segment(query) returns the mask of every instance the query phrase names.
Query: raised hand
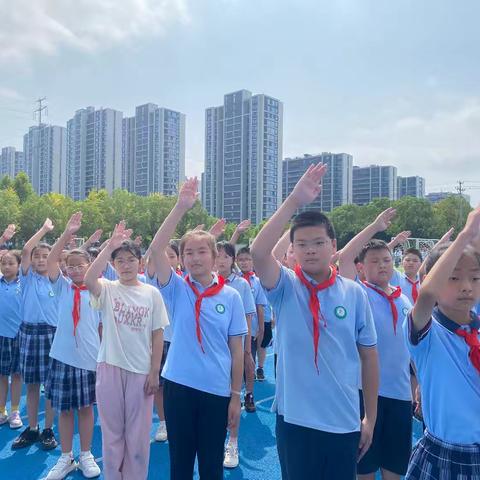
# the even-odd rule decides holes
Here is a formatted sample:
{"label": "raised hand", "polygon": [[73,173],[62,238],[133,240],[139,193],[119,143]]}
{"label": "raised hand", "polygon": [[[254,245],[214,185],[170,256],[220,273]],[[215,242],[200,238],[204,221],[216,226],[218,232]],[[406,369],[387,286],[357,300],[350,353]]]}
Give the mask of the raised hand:
{"label": "raised hand", "polygon": [[469,213],[466,224],[462,232],[468,237],[469,243],[473,246],[476,251],[480,251],[480,205]]}
{"label": "raised hand", "polygon": [[239,234],[243,234],[244,232],[248,230],[248,229],[251,225],[251,220],[247,219],[245,220],[244,220],[237,225],[236,230]]}
{"label": "raised hand", "polygon": [[44,223],[42,227],[43,230],[46,234],[54,229],[54,226],[52,222],[49,218],[47,218]]}
{"label": "raised hand", "polygon": [[133,241],[138,247],[140,247],[142,243],[143,237],[139,235],[138,237],[137,235]]}
{"label": "raised hand", "polygon": [[182,208],[182,210],[186,211],[192,208],[197,200],[199,196],[198,189],[198,179],[195,177],[191,178],[188,178],[182,186],[180,190],[177,202],[177,205]]}
{"label": "raised hand", "polygon": [[391,207],[389,208],[388,208],[378,215],[374,222],[374,224],[378,232],[384,231],[385,230],[390,226],[392,221],[396,214],[396,209]]}
{"label": "raised hand", "polygon": [[307,170],[297,183],[289,197],[294,201],[297,208],[304,206],[314,201],[321,191],[321,180],[327,170],[326,164],[319,164],[315,165],[310,165]]}
{"label": "raised hand", "polygon": [[72,215],[67,223],[65,230],[65,232],[71,235],[74,235],[81,227],[82,212],[77,212]]}
{"label": "raised hand", "polygon": [[224,233],[226,225],[226,220],[224,219],[220,219],[210,228],[209,233],[211,233],[216,239],[221,236],[220,235]]}
{"label": "raised hand", "polygon": [[16,228],[14,224],[9,224],[3,233],[0,238],[0,240],[4,242],[8,242],[14,236],[16,232]]}
{"label": "raised hand", "polygon": [[123,241],[127,240],[131,237],[132,233],[132,229],[126,229],[126,224],[124,220],[122,220],[116,226],[108,242],[108,246],[111,250],[115,250],[116,248],[120,247]]}
{"label": "raised hand", "polygon": [[451,239],[451,237],[454,232],[454,227],[452,227],[443,235],[437,243],[437,245],[440,245],[450,241]]}
{"label": "raised hand", "polygon": [[86,242],[87,243],[90,245],[95,243],[99,241],[102,235],[103,231],[102,229],[97,229],[88,239]]}
{"label": "raised hand", "polygon": [[205,227],[205,224],[201,224],[197,225],[194,229],[193,227],[193,231],[203,231]]}

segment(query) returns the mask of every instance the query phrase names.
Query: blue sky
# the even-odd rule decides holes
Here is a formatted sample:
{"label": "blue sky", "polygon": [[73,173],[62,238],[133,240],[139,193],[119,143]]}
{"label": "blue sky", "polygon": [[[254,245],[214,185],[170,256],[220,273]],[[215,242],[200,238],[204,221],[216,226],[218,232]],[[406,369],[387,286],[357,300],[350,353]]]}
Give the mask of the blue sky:
{"label": "blue sky", "polygon": [[[149,101],[187,114],[187,174],[199,174],[203,168],[204,108],[221,104],[225,93],[244,88],[256,93],[266,93],[284,101],[284,155],[290,156],[327,151],[351,152],[357,165],[375,163],[396,165],[403,176],[419,174],[427,178],[427,191],[451,190],[457,180],[467,181],[466,186],[480,185],[480,91],[479,32],[480,4],[477,0],[401,0],[397,1],[345,0],[61,0],[0,0],[2,23],[0,34],[0,146],[22,146],[22,137],[32,121],[33,100],[40,96],[48,97],[49,123],[64,125],[77,109],[90,105],[116,108],[132,116],[135,106]],[[480,202],[480,189],[471,189],[472,203]]]}

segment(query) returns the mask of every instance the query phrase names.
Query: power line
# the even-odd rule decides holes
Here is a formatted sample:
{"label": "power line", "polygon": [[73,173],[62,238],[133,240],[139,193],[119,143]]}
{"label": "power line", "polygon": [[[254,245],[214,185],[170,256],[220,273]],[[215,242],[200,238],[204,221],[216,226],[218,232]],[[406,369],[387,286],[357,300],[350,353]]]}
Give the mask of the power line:
{"label": "power line", "polygon": [[39,127],[42,123],[42,112],[45,111],[45,115],[49,115],[48,114],[47,106],[42,103],[46,101],[46,97],[42,97],[36,100],[36,102],[39,105],[38,108],[33,111],[34,117],[34,119],[36,119],[38,114],[39,123]]}

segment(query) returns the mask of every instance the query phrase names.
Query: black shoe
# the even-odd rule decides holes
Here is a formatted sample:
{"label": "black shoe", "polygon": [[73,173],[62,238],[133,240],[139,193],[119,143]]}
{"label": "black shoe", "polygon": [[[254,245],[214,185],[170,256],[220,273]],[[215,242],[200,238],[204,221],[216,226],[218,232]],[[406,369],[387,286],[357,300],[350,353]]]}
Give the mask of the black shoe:
{"label": "black shoe", "polygon": [[247,393],[245,396],[244,400],[244,404],[246,412],[251,413],[255,412],[256,410],[256,408],[253,395],[252,393]]}
{"label": "black shoe", "polygon": [[259,367],[256,372],[256,379],[259,381],[264,381],[265,379],[264,371],[263,368]]}
{"label": "black shoe", "polygon": [[30,427],[28,427],[13,441],[12,448],[14,450],[25,448],[30,446],[34,444],[39,441],[40,437],[38,426],[35,430],[30,429]]}
{"label": "black shoe", "polygon": [[40,435],[40,445],[43,450],[51,450],[56,448],[58,444],[56,440],[52,429],[50,428],[45,428]]}

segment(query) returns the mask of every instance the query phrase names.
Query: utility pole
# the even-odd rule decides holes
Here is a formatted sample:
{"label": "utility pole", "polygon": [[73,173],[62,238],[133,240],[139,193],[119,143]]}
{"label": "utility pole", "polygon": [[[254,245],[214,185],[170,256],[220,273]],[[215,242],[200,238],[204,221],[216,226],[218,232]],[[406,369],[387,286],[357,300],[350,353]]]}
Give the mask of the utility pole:
{"label": "utility pole", "polygon": [[48,113],[47,106],[42,103],[46,102],[46,97],[42,97],[38,99],[37,98],[36,103],[38,103],[38,108],[33,111],[34,115],[34,119],[36,119],[38,113],[39,126],[41,126],[42,122],[42,112],[45,111],[45,115],[49,114]]}
{"label": "utility pole", "polygon": [[462,224],[463,216],[463,203],[462,201],[463,197],[463,193],[466,189],[464,181],[459,180],[456,187],[455,188],[459,196],[459,224]]}

